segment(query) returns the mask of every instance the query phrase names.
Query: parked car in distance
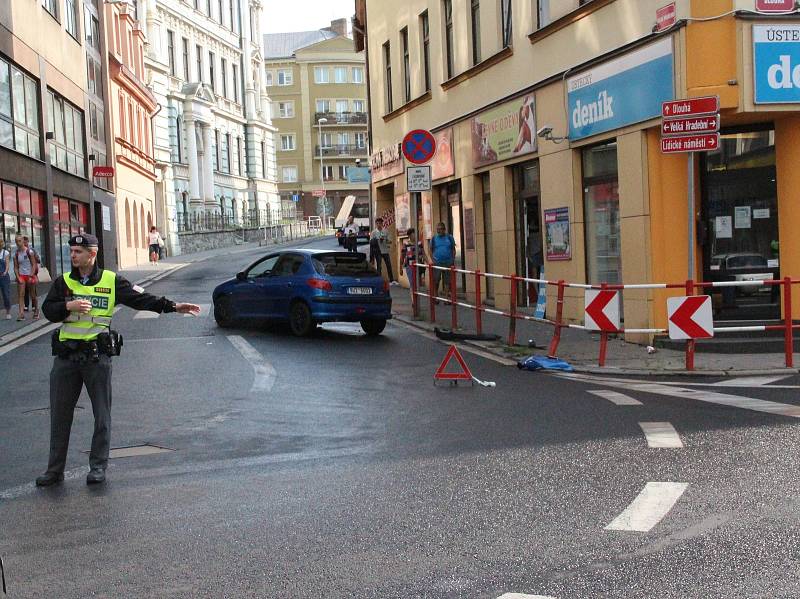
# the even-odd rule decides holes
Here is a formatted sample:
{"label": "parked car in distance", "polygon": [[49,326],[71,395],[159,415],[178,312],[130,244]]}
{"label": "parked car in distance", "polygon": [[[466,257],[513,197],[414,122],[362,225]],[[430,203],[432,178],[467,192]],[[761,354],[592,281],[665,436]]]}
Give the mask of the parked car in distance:
{"label": "parked car in distance", "polygon": [[367,261],[365,254],[336,251],[303,249],[287,249],[264,256],[231,279],[216,287],[212,295],[215,320],[219,326],[226,327],[249,320],[286,322],[296,336],[307,336],[321,323],[334,321],[359,322],[366,335],[375,336],[382,332],[391,316],[392,301],[388,284]]}
{"label": "parked car in distance", "polygon": [[[776,279],[780,277],[779,267],[770,267],[768,259],[757,253],[737,252],[739,253],[720,254],[712,256],[709,267],[711,281],[763,281]],[[751,295],[761,289],[769,292],[769,287],[737,287],[737,294]]]}

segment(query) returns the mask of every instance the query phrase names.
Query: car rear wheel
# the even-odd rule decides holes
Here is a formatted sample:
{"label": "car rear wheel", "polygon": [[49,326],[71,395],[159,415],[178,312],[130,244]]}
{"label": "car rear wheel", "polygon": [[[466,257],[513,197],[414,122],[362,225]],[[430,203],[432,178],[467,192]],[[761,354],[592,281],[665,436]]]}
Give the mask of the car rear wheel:
{"label": "car rear wheel", "polygon": [[316,328],[316,323],[313,319],[310,309],[303,301],[296,301],[290,306],[289,322],[292,333],[296,336],[303,337],[310,335],[312,331]]}
{"label": "car rear wheel", "polygon": [[229,297],[223,297],[214,302],[214,317],[216,322],[219,327],[226,328],[232,326],[233,322],[231,304]]}
{"label": "car rear wheel", "polygon": [[377,336],[381,334],[385,328],[387,322],[384,318],[379,320],[364,320],[360,322],[361,326],[365,333],[369,336]]}

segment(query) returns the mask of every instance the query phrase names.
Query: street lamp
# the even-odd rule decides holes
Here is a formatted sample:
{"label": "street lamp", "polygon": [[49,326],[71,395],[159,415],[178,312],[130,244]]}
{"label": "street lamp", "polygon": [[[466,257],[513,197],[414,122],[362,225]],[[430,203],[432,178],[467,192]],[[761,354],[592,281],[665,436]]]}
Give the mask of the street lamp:
{"label": "street lamp", "polygon": [[322,202],[322,228],[324,232],[327,227],[326,218],[326,206],[327,200],[324,173],[324,167],[322,139],[322,125],[329,121],[323,117],[318,119],[320,161],[321,180],[323,193]]}

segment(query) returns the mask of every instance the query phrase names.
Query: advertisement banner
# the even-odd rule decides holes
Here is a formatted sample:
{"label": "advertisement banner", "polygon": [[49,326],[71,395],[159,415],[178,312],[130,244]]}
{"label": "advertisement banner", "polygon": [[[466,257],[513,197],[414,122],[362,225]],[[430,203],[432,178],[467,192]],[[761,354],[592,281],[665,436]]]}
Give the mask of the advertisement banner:
{"label": "advertisement banner", "polygon": [[530,94],[522,98],[512,100],[473,118],[471,123],[473,164],[476,168],[536,151],[537,145],[534,95]]}
{"label": "advertisement banner", "polygon": [[369,184],[371,181],[370,171],[369,167],[347,167],[347,180],[348,184]]}
{"label": "advertisement banner", "polygon": [[396,228],[397,234],[401,236],[406,234],[406,231],[411,227],[410,198],[409,194],[407,193],[395,196],[395,209],[394,213],[396,221]]}
{"label": "advertisement banner", "polygon": [[452,127],[434,134],[437,146],[436,154],[431,164],[432,170],[432,179],[436,180],[454,175],[454,159],[452,149],[452,140],[453,132]]}
{"label": "advertisement banner", "polygon": [[674,73],[672,39],[667,38],[597,66],[567,79],[569,135],[570,140],[576,140],[662,116],[662,103],[674,99]]}
{"label": "advertisement banner", "polygon": [[569,212],[568,206],[558,208],[544,210],[544,215],[546,239],[546,256],[548,261],[564,261],[571,260],[571,246]]}
{"label": "advertisement banner", "polygon": [[754,60],[754,103],[759,104],[784,103],[800,103],[800,25],[784,24],[786,25],[753,25]]}

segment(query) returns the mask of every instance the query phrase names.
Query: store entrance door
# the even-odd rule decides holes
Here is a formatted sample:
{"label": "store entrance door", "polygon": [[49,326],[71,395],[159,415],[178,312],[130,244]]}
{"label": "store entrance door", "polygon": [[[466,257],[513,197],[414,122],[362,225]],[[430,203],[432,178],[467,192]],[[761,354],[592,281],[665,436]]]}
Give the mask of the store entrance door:
{"label": "store entrance door", "polygon": [[[702,162],[702,220],[698,231],[703,255],[703,275],[705,281],[738,281],[779,279],[780,271],[774,129],[766,129],[723,133],[719,150],[707,154]],[[713,301],[715,320],[760,321],[780,318],[779,286],[746,288],[721,287],[711,290]]]}
{"label": "store entrance door", "polygon": [[[530,162],[514,167],[514,190],[517,207],[517,229],[518,233],[517,252],[517,273],[526,278],[539,278],[544,263],[543,256],[543,242],[540,215],[540,191],[539,168],[538,162]],[[519,286],[518,305],[522,307],[536,306],[538,298],[538,284],[524,283]]]}

